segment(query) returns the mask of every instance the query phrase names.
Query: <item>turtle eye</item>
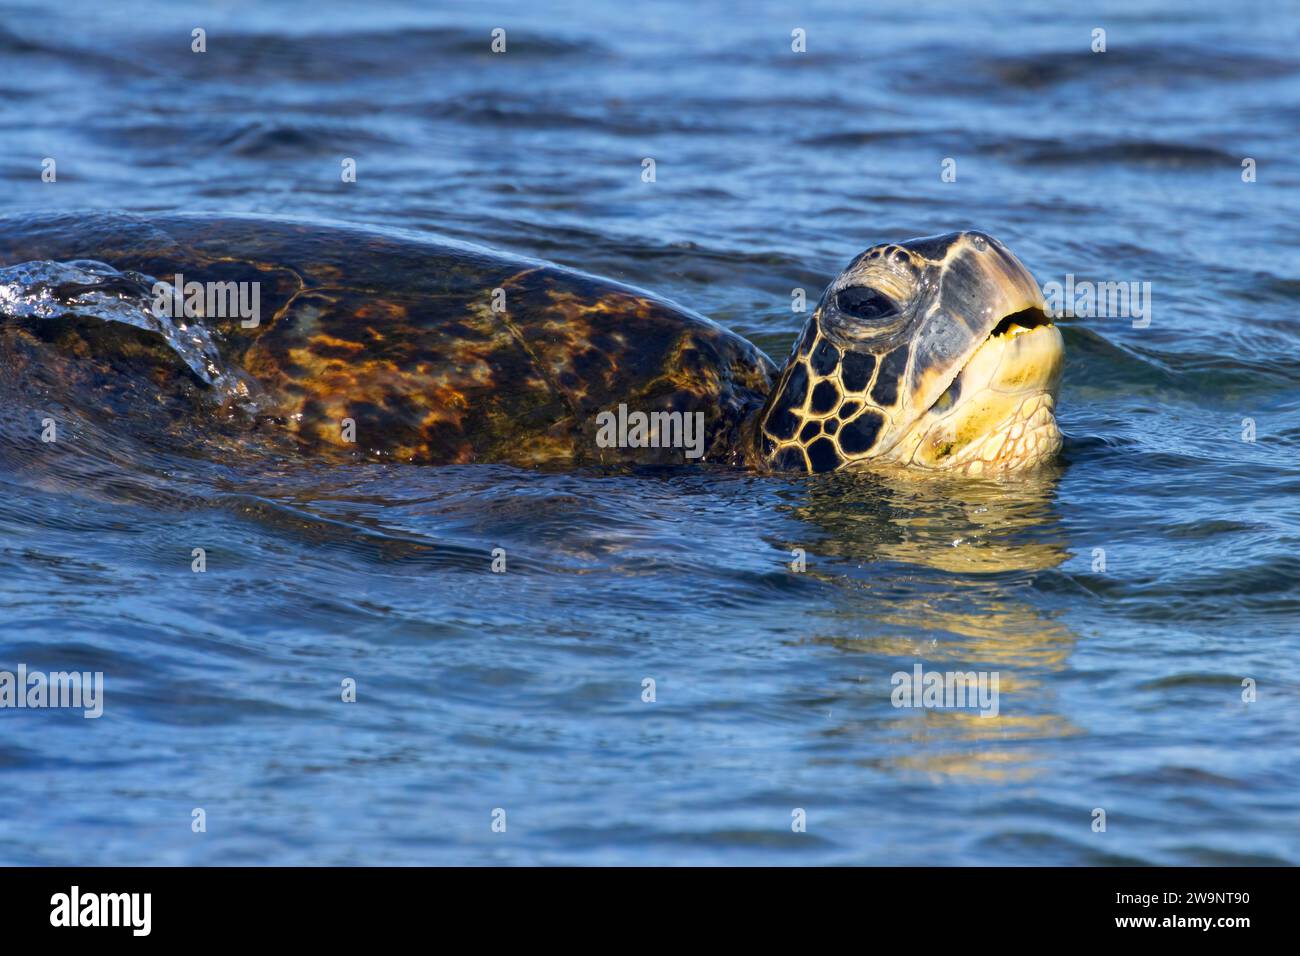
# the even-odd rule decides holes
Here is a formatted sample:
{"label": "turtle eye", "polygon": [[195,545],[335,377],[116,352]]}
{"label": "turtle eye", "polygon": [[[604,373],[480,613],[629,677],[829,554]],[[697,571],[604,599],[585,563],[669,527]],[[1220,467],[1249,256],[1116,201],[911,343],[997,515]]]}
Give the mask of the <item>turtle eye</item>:
{"label": "turtle eye", "polygon": [[841,313],[863,320],[874,321],[888,317],[896,313],[897,307],[893,301],[878,291],[865,287],[849,287],[838,292],[835,299],[836,308]]}

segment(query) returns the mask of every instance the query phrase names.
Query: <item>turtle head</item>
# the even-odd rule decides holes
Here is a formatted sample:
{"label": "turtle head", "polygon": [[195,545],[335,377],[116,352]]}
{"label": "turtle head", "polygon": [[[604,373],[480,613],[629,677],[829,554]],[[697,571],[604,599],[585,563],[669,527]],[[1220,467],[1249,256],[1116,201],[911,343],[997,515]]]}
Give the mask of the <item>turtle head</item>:
{"label": "turtle head", "polygon": [[758,452],[768,468],[817,472],[879,464],[971,474],[995,474],[1031,466],[1053,456],[1062,442],[1053,411],[1064,351],[1061,335],[1046,314],[1040,289],[1028,271],[1001,243],[986,234],[970,231],[875,246],[858,256],[827,288],[759,417]]}

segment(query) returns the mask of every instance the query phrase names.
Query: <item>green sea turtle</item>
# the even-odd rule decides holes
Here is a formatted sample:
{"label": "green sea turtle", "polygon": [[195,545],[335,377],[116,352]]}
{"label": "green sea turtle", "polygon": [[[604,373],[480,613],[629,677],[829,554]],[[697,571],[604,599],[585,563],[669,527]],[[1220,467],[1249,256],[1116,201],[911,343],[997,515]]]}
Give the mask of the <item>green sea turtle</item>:
{"label": "green sea turtle", "polygon": [[[1031,275],[999,241],[974,230],[875,246],[853,259],[826,290],[781,370],[750,342],[700,315],[630,286],[460,243],[357,228],[251,218],[92,214],[0,219],[0,383],[58,406],[108,414],[193,440],[196,416],[306,454],[431,463],[504,462],[528,466],[712,462],[767,471],[817,472],[871,466],[986,474],[1031,466],[1052,456],[1061,445],[1053,408],[1064,348]],[[195,284],[194,318],[157,316],[158,283]],[[234,288],[257,295],[256,321],[221,306]]]}

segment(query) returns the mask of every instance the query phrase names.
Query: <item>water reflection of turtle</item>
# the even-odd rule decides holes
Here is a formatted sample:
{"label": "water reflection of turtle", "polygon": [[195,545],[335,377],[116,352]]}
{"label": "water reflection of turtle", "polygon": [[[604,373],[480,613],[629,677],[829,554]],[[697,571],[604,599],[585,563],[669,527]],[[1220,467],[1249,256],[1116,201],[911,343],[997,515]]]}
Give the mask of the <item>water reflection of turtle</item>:
{"label": "water reflection of turtle", "polygon": [[[1053,410],[1063,346],[1032,277],[1004,246],[982,233],[967,232],[874,247],[856,258],[828,287],[782,371],[748,341],[699,316],[641,291],[566,269],[459,244],[344,228],[246,218],[157,217],[95,214],[0,221],[0,356],[14,375],[73,394],[79,406],[98,399],[122,412],[189,411],[212,401],[213,379],[177,357],[202,334],[215,350],[215,363],[241,385],[219,398],[287,446],[310,452],[429,463],[497,461],[540,467],[600,463],[681,463],[691,424],[699,422],[697,458],[760,470],[817,472],[879,464],[978,474],[1018,469],[1050,458],[1061,445]],[[157,280],[258,292],[257,324],[212,308],[213,296],[197,296],[193,317],[166,328],[140,318]],[[617,411],[642,433],[598,441],[601,415]],[[129,391],[112,378],[135,376]]]}
{"label": "water reflection of turtle", "polygon": [[[1059,711],[1052,677],[1068,669],[1080,639],[1066,619],[1050,610],[1052,592],[1073,586],[1057,569],[1070,557],[1070,543],[1054,503],[1060,469],[1050,465],[1000,482],[973,482],[939,474],[920,480],[901,473],[826,476],[783,487],[784,510],[799,523],[798,535],[779,542],[783,551],[806,548],[805,573],[834,591],[830,610],[801,616],[802,640],[850,655],[860,660],[860,686],[842,692],[846,704],[876,701],[881,707],[865,714],[856,706],[835,707],[834,715],[853,714],[825,732],[856,736],[878,748],[871,766],[892,772],[921,773],[932,779],[1029,780],[1042,771],[1049,750],[1044,743],[1083,732]],[[893,675],[919,665],[927,672],[996,675],[997,716],[983,716],[971,708],[896,709],[890,706]]]}
{"label": "water reflection of turtle", "polygon": [[812,532],[808,540],[819,555],[845,561],[910,565],[953,574],[1021,574],[1055,569],[1071,554],[1053,502],[1061,468],[1053,463],[1002,482],[967,482],[954,475],[925,475],[923,480],[901,470],[863,476],[838,474],[788,488],[784,493],[790,513]]}

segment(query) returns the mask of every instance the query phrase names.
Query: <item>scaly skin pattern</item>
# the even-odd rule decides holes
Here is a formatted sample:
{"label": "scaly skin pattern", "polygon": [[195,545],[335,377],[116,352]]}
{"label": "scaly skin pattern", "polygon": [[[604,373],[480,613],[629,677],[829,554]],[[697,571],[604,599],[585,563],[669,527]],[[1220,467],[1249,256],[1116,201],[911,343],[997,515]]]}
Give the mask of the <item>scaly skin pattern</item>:
{"label": "scaly skin pattern", "polygon": [[200,315],[240,388],[215,403],[158,333],[76,313],[32,319],[0,314],[0,388],[138,424],[155,437],[193,443],[203,421],[225,454],[243,422],[246,445],[336,460],[392,460],[420,463],[503,462],[525,466],[680,465],[690,460],[682,447],[624,447],[599,440],[601,413],[679,414],[702,428],[700,460],[768,471],[818,472],[870,466],[989,475],[1044,461],[1061,446],[1053,411],[1062,350],[1059,332],[1045,318],[1038,285],[1008,249],[984,233],[966,232],[873,247],[856,258],[828,287],[781,374],[755,346],[709,320],[642,291],[551,265],[458,243],[337,226],[246,218],[95,214],[0,220],[0,266],[37,260],[97,260],[129,274],[112,281],[149,287],[153,280],[260,284],[260,322],[246,329],[238,316]]}
{"label": "scaly skin pattern", "polygon": [[967,232],[874,247],[855,259],[831,285],[799,338],[771,398],[760,413],[756,455],[759,467],[812,472],[886,465],[978,475],[1027,467],[1050,457],[1061,446],[1053,411],[1062,353],[1060,332],[1046,320],[1040,290],[1024,267],[999,242],[981,233]]}
{"label": "scaly skin pattern", "polygon": [[[226,364],[244,376],[257,432],[290,437],[301,451],[328,458],[358,457],[425,463],[504,462],[526,466],[683,464],[683,449],[600,447],[596,416],[623,403],[630,411],[699,413],[704,426],[706,461],[738,464],[744,456],[742,427],[767,398],[776,369],[760,350],[709,320],[639,290],[560,268],[453,242],[395,237],[359,229],[245,218],[157,217],[94,214],[0,221],[0,262],[91,259],[168,282],[179,272],[187,282],[260,282],[262,319],[256,328],[242,328],[238,317],[203,316]],[[108,380],[128,372],[94,321],[70,316],[35,324],[5,321],[0,326],[0,353],[23,358],[25,370],[63,368],[89,360],[87,373],[66,379],[74,388],[93,372],[96,384],[122,392]],[[191,417],[201,398],[163,346],[138,330],[127,330],[133,345],[134,385],[113,409],[120,418],[136,401]],[[67,403],[97,401],[90,393],[67,394]],[[152,385],[159,391],[147,401],[140,394]]]}

